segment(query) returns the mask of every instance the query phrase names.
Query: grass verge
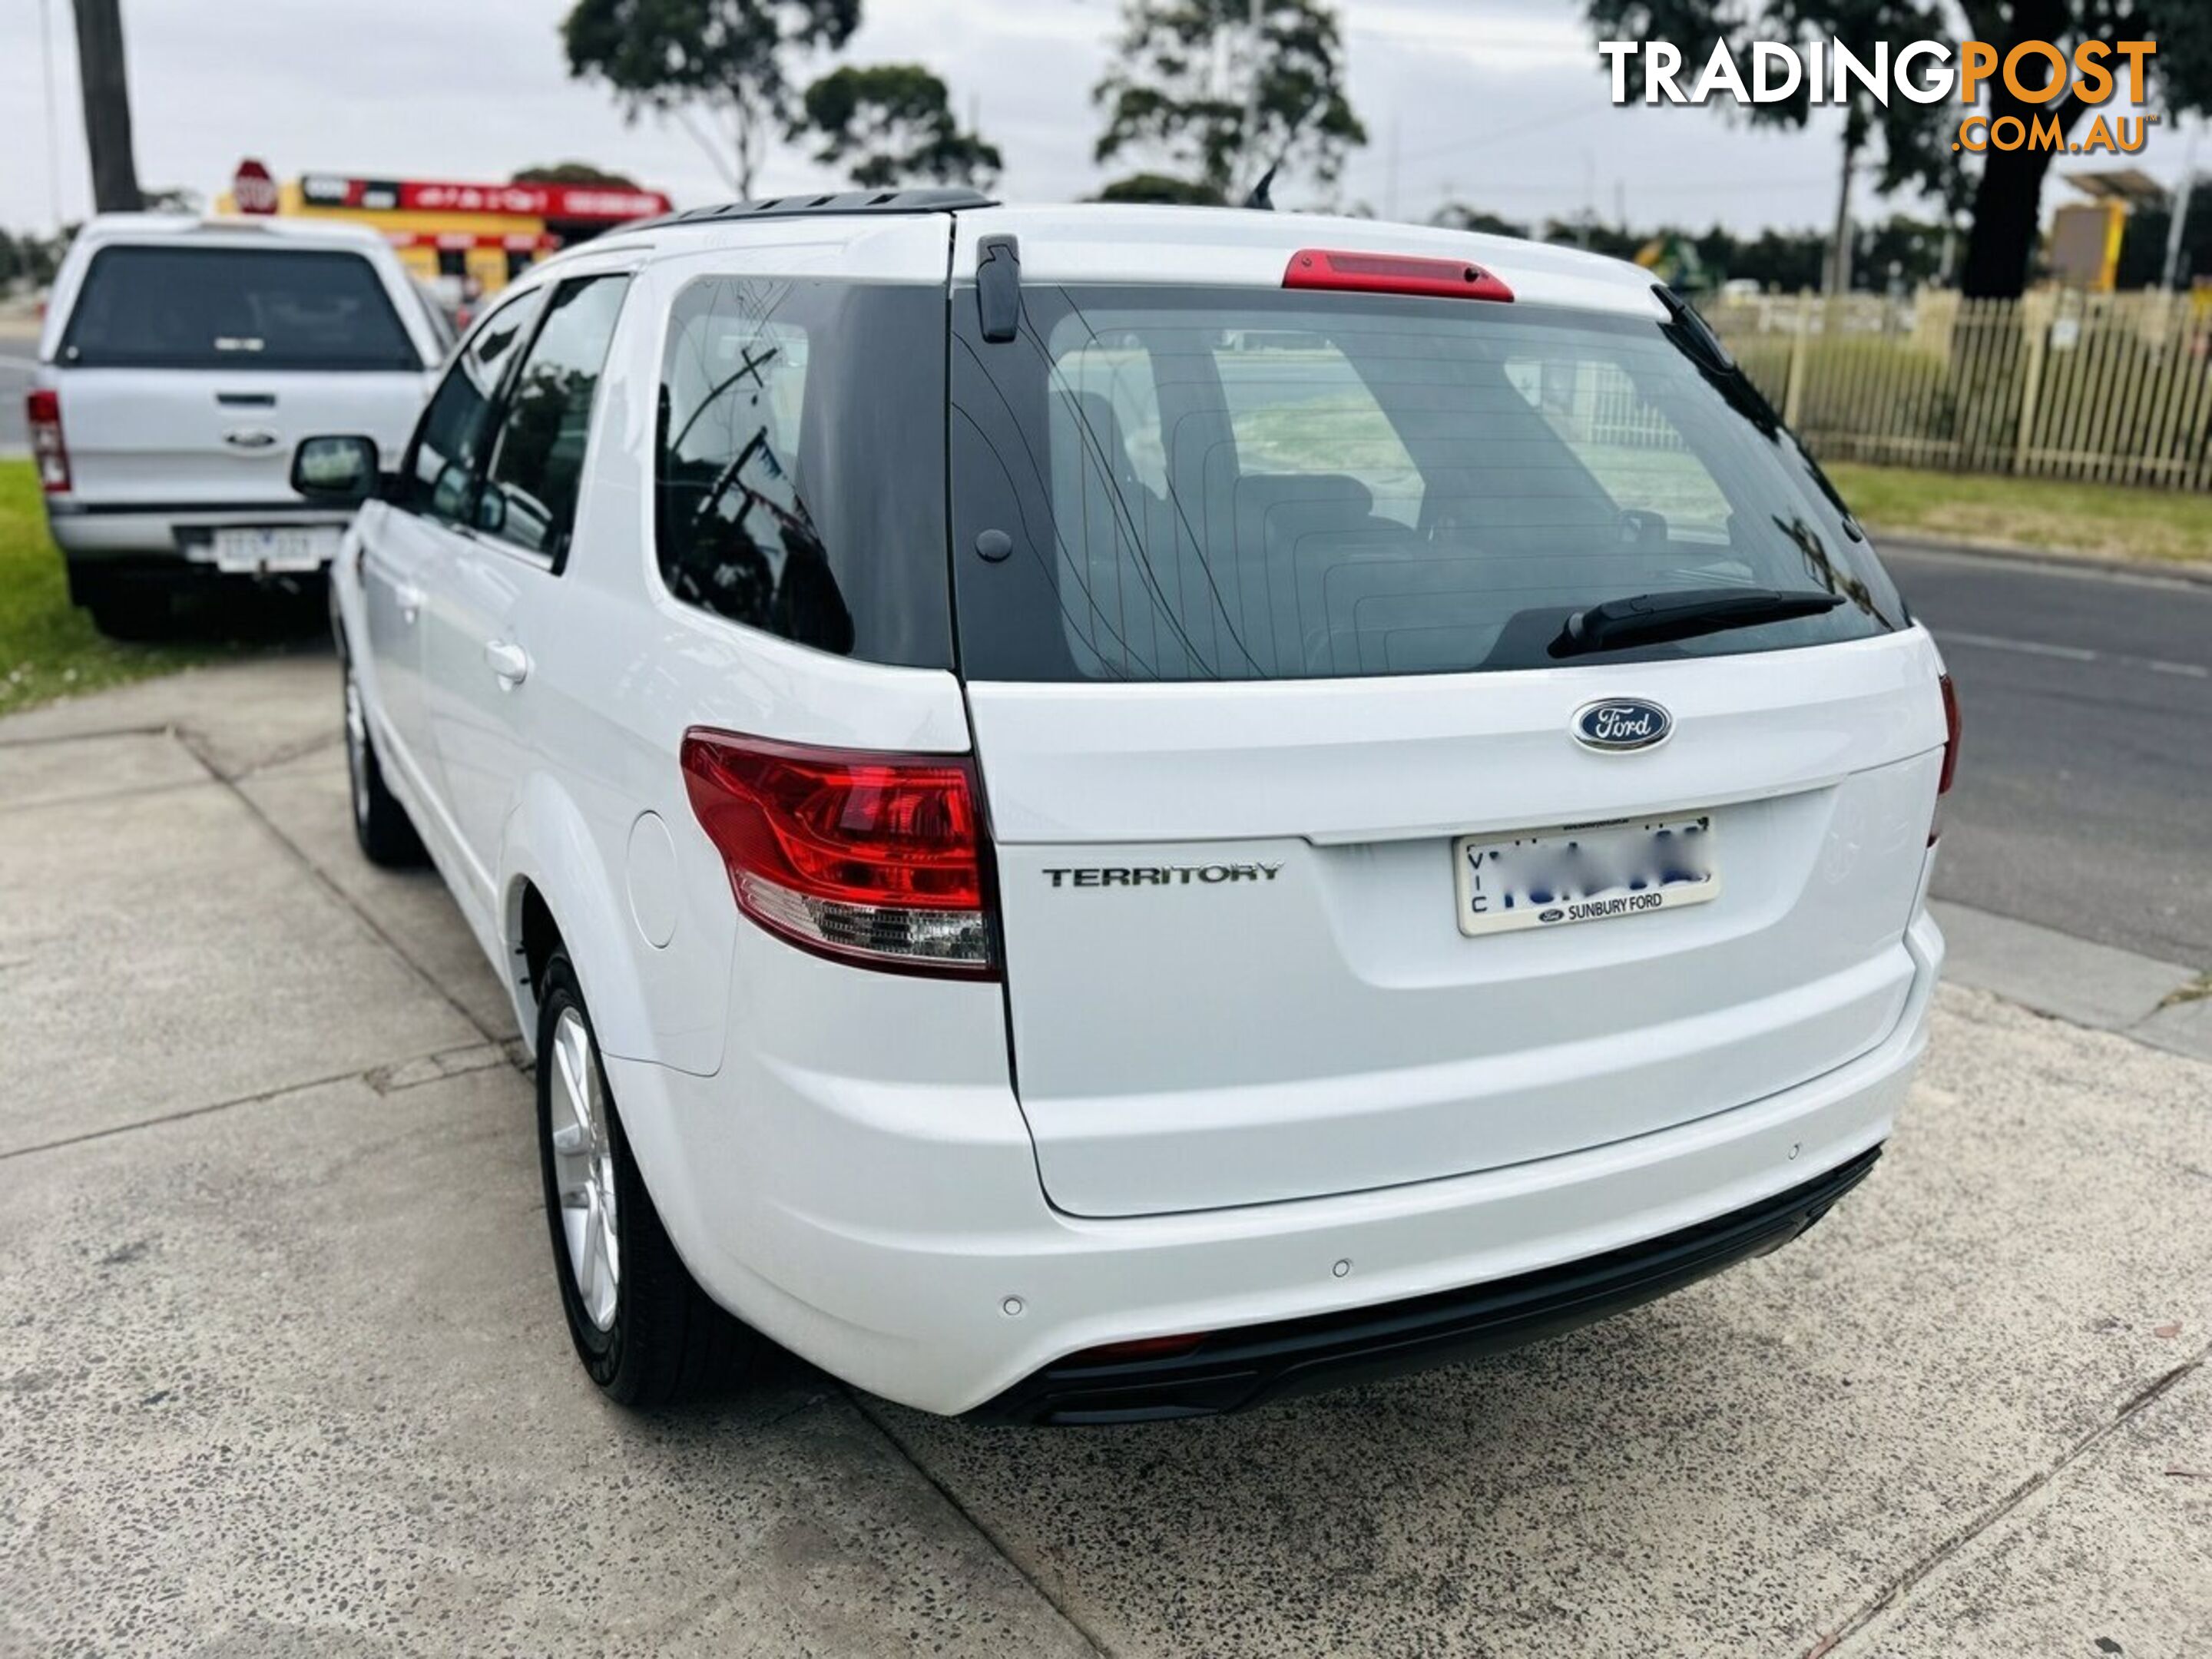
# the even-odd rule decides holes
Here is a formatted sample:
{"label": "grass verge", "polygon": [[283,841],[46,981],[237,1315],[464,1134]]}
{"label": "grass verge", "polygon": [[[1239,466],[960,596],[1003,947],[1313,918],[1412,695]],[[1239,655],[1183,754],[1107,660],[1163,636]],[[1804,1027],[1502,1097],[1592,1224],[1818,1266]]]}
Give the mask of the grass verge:
{"label": "grass verge", "polygon": [[2116,485],[1954,474],[1836,462],[1824,466],[1855,513],[1877,533],[1907,538],[1918,535],[1991,546],[2160,563],[2212,563],[2212,495]]}
{"label": "grass verge", "polygon": [[112,642],[97,634],[85,612],[70,606],[62,560],[49,538],[34,473],[28,460],[0,460],[0,714],[22,710],[62,696],[154,676],[233,653],[226,645],[198,642],[149,647]]}

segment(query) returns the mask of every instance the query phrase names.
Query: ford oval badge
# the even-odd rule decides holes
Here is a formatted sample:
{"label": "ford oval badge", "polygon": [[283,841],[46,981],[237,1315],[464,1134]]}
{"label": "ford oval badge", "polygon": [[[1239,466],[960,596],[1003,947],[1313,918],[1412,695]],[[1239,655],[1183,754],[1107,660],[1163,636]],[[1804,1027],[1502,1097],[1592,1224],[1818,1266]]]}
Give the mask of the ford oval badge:
{"label": "ford oval badge", "polygon": [[1604,751],[1627,751],[1650,748],[1664,741],[1672,731],[1672,718],[1665,708],[1651,702],[1623,697],[1587,703],[1575,713],[1571,729],[1576,740],[1586,747]]}

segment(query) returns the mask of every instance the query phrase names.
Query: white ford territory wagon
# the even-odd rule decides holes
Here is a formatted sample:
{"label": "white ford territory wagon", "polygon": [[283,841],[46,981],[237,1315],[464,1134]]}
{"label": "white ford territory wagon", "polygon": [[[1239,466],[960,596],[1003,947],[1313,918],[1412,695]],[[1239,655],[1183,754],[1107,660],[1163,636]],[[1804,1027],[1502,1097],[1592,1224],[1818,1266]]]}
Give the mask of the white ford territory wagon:
{"label": "white ford territory wagon", "polygon": [[569,1327],[591,1376],[619,1401],[653,1401],[782,1344],[856,1384],[929,1411],[1062,1424],[1188,1416],[1528,1340],[1627,1307],[1794,1238],[1868,1172],[1908,1086],[1942,951],[1923,899],[1958,732],[1943,668],[1841,502],[1697,316],[1633,267],[1547,246],[1373,223],[1223,210],[1001,207],[960,191],[741,204],[631,228],[538,267],[475,326],[392,477],[343,432],[302,444],[295,472],[307,493],[364,502],[334,579],[358,830],[372,859],[433,858],[532,1034],[549,1231]]}
{"label": "white ford territory wagon", "polygon": [[314,578],[335,556],[349,514],[302,499],[286,483],[293,447],[304,435],[337,430],[372,435],[395,462],[453,336],[383,239],[368,228],[325,221],[119,214],[99,216],[77,233],[56,277],[27,405],[31,437],[52,538],[65,558],[71,596],[106,633],[126,638],[159,637],[179,591],[250,579],[289,582]]}

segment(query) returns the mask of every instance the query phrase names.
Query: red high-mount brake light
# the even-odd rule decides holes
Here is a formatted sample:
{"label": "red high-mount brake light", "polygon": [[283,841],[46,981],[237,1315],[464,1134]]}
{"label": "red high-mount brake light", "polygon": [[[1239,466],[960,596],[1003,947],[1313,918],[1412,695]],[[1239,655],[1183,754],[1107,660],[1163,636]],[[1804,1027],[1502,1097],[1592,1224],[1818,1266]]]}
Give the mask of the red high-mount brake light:
{"label": "red high-mount brake light", "polygon": [[1460,260],[1306,248],[1292,255],[1284,275],[1284,289],[1382,293],[1418,296],[1461,298],[1510,302],[1515,297],[1507,284],[1479,266]]}
{"label": "red high-mount brake light", "polygon": [[70,465],[63,433],[58,392],[42,387],[30,392],[27,400],[27,417],[33,454],[42,489],[48,494],[65,493],[71,489]]}
{"label": "red high-mount brake light", "polygon": [[1949,793],[1954,781],[1962,729],[1960,714],[1952,678],[1947,673],[1938,677],[1946,723],[1946,742],[1939,776],[1936,806],[1927,842],[1931,847],[1936,844],[1941,833],[1943,798]]}
{"label": "red high-mount brake light", "polygon": [[695,727],[683,739],[681,763],[690,803],[701,825],[723,857],[738,905],[756,922],[804,949],[836,960],[878,968],[969,978],[994,978],[998,970],[986,857],[973,763],[968,757],[902,755],[811,747]]}

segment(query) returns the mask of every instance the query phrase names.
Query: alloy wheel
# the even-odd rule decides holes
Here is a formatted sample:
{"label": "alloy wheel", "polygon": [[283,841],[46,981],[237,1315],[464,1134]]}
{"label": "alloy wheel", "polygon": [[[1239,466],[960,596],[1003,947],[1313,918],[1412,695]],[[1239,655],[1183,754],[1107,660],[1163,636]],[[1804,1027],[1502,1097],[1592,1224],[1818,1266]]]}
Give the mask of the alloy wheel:
{"label": "alloy wheel", "polygon": [[600,1331],[611,1328],[616,1316],[620,1273],[615,1169],[605,1093],[589,1031],[577,1009],[567,1006],[559,1012],[550,1048],[550,1127],[556,1188],[571,1277],[583,1311]]}

